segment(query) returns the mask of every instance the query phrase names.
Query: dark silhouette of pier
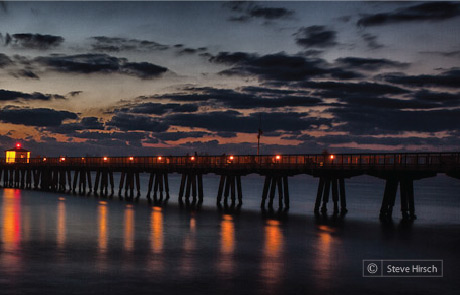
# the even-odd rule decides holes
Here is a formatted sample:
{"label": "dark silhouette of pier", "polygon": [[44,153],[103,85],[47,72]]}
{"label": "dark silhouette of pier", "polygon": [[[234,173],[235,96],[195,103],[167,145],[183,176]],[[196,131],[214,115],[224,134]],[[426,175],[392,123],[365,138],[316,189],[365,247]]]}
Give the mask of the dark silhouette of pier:
{"label": "dark silhouette of pier", "polygon": [[[390,153],[368,154],[323,154],[309,155],[245,155],[197,156],[113,157],[67,157],[18,159],[13,163],[7,163],[4,159],[0,159],[0,180],[3,179],[3,187],[13,188],[34,189],[47,191],[77,193],[83,195],[92,194],[102,197],[113,197],[117,188],[119,198],[129,201],[139,200],[141,196],[140,173],[149,173],[146,198],[151,203],[160,203],[170,198],[168,175],[172,173],[182,174],[178,195],[179,203],[194,206],[200,206],[203,201],[203,175],[211,173],[219,175],[220,179],[216,200],[217,205],[228,207],[241,206],[243,198],[242,177],[249,174],[255,173],[265,177],[261,200],[261,208],[274,209],[274,199],[278,196],[278,209],[289,209],[289,194],[288,177],[303,174],[318,178],[319,182],[314,209],[315,213],[326,213],[330,195],[332,199],[334,214],[347,213],[346,200],[345,179],[365,174],[386,180],[380,213],[380,219],[391,219],[399,185],[402,217],[415,220],[414,181],[435,176],[440,172],[460,180],[460,153]],[[118,187],[114,182],[114,173],[120,173]]]}

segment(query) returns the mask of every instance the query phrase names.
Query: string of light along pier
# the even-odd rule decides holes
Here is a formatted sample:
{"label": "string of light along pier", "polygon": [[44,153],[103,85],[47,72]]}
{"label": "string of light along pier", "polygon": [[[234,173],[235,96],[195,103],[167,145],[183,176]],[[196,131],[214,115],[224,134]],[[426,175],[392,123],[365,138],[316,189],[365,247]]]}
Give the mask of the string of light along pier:
{"label": "string of light along pier", "polygon": [[390,153],[346,154],[262,155],[177,156],[115,157],[47,157],[31,158],[29,153],[18,144],[14,149],[7,151],[5,157],[0,159],[0,180],[3,179],[3,187],[10,188],[37,189],[47,191],[78,193],[83,195],[92,194],[102,197],[111,197],[115,195],[114,173],[119,173],[118,192],[119,198],[129,201],[139,200],[141,196],[141,187],[140,174],[149,173],[146,198],[150,202],[160,202],[170,197],[168,175],[172,173],[182,174],[178,195],[179,202],[200,206],[204,200],[203,176],[210,173],[219,175],[220,179],[216,199],[217,206],[241,206],[243,198],[242,177],[254,173],[266,177],[261,192],[261,207],[273,209],[276,195],[278,196],[278,209],[289,208],[289,187],[288,178],[297,175],[309,175],[319,179],[314,209],[315,213],[326,213],[331,194],[334,214],[347,212],[346,199],[345,180],[359,175],[369,175],[386,180],[383,194],[380,218],[385,219],[391,218],[399,185],[402,217],[415,219],[414,190],[414,180],[437,176],[439,172],[460,180],[460,153]]}

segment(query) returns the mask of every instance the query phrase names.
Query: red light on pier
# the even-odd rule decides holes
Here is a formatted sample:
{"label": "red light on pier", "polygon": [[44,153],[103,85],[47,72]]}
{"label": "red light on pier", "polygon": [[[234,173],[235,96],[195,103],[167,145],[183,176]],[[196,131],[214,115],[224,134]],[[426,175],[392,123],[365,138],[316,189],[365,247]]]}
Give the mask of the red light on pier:
{"label": "red light on pier", "polygon": [[159,161],[163,160],[162,159],[161,155],[160,157],[159,155],[157,159],[159,160],[157,161]]}
{"label": "red light on pier", "polygon": [[107,157],[103,157],[103,161],[107,161],[109,159]]}
{"label": "red light on pier", "polygon": [[330,159],[332,160],[336,157],[334,155],[330,155]]}
{"label": "red light on pier", "polygon": [[60,160],[62,162],[63,162],[67,159],[65,157],[61,157]]}
{"label": "red light on pier", "polygon": [[229,160],[233,161],[234,160],[234,156],[230,156],[229,159]]}
{"label": "red light on pier", "polygon": [[43,159],[44,163],[47,159],[45,156]]}
{"label": "red light on pier", "polygon": [[21,143],[16,143],[16,148],[19,149],[21,148]]}
{"label": "red light on pier", "polygon": [[281,158],[281,156],[280,155],[276,155],[275,159],[278,160],[282,159]]}
{"label": "red light on pier", "polygon": [[195,158],[193,155],[190,159],[191,159],[192,162],[193,160],[194,162]]}
{"label": "red light on pier", "polygon": [[134,160],[134,157],[130,156],[132,157],[129,157],[129,160],[132,161]]}

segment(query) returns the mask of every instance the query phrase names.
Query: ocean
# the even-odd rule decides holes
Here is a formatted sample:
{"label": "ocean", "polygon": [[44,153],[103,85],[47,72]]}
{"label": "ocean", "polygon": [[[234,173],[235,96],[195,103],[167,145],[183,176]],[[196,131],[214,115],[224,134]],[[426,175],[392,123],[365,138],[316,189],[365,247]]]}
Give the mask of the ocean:
{"label": "ocean", "polygon": [[[139,204],[120,201],[117,196],[112,199],[28,190],[0,189],[0,294],[309,294],[458,294],[460,265],[460,181],[443,175],[414,182],[417,220],[410,222],[401,219],[398,196],[391,223],[381,223],[378,218],[385,182],[368,176],[352,178],[346,182],[348,213],[344,216],[332,217],[332,203],[327,216],[314,217],[313,210],[318,180],[309,176],[298,176],[289,178],[291,205],[289,212],[263,213],[259,207],[264,178],[254,175],[243,177],[243,205],[240,211],[217,210],[215,203],[219,178],[213,175],[204,176],[204,204],[200,210],[179,207],[177,199],[180,176],[170,175],[170,200],[164,206],[151,206],[146,202],[144,190]],[[439,278],[363,278],[363,259],[442,259],[444,263],[444,276]],[[142,184],[145,190],[148,177],[141,177]]]}

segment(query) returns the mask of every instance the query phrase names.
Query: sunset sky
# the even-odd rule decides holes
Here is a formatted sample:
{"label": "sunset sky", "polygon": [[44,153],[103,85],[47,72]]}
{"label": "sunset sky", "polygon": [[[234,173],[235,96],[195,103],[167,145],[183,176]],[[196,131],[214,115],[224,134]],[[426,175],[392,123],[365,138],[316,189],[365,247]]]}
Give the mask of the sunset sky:
{"label": "sunset sky", "polygon": [[262,131],[262,153],[320,153],[325,149],[336,152],[387,151],[458,151],[460,136],[460,2],[188,2],[1,2],[0,9],[0,146],[4,151],[19,141],[35,155],[177,155],[194,152],[212,154],[255,154],[260,117]]}

